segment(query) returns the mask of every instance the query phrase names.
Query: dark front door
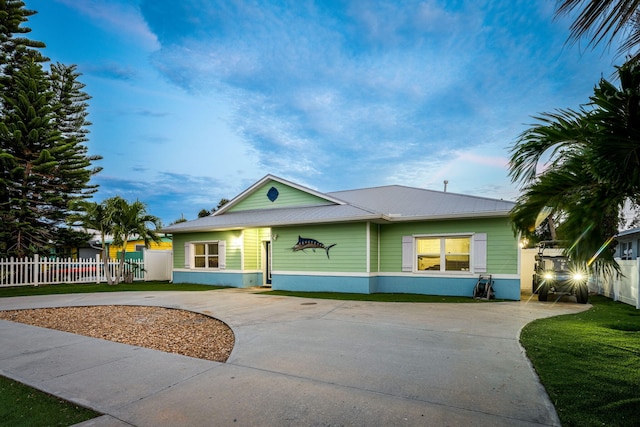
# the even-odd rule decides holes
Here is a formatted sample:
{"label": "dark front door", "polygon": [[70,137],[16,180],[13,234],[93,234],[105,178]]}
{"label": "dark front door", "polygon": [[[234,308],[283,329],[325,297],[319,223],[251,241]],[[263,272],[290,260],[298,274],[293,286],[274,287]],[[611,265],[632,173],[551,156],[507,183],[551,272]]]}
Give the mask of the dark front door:
{"label": "dark front door", "polygon": [[272,281],[271,278],[271,242],[266,240],[265,245],[265,282],[266,286],[271,286]]}

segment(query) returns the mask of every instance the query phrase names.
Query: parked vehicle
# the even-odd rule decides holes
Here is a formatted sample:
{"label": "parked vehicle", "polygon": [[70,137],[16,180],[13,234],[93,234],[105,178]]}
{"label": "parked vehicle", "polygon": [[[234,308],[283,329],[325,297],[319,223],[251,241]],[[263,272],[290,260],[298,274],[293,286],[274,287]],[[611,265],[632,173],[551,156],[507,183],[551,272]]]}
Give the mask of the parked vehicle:
{"label": "parked vehicle", "polygon": [[587,304],[589,292],[587,283],[588,279],[588,273],[582,269],[577,267],[565,254],[559,251],[558,242],[550,241],[544,241],[539,243],[538,248],[538,253],[535,258],[535,263],[533,279],[533,292],[538,294],[539,301],[547,301],[550,294],[575,296],[578,303]]}

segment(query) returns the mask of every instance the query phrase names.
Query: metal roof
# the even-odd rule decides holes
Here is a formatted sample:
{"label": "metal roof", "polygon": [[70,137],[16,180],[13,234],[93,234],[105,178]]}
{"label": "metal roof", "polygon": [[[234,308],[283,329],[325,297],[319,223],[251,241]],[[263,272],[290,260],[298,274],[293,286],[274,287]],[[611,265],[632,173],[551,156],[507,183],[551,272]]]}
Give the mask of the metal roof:
{"label": "metal roof", "polygon": [[327,193],[330,195],[344,200],[350,204],[362,207],[397,218],[401,217],[408,219],[412,217],[427,218],[457,217],[464,216],[477,216],[489,214],[507,214],[515,206],[515,202],[431,190],[395,185]]}
{"label": "metal roof", "polygon": [[360,221],[369,221],[382,223],[408,221],[482,217],[506,217],[515,204],[514,202],[401,186],[387,186],[326,193],[327,198],[342,200],[345,204],[248,210],[244,211],[219,212],[214,215],[176,224],[163,228],[163,232],[180,233],[292,225]]}

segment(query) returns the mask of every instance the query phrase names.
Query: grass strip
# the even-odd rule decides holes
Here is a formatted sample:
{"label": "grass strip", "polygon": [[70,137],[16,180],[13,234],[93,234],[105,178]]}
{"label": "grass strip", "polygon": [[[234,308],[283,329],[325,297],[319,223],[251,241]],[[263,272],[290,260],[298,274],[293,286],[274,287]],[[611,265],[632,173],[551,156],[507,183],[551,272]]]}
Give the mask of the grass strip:
{"label": "grass strip", "polygon": [[189,284],[177,284],[165,282],[135,282],[133,283],[121,283],[117,285],[109,285],[105,283],[97,284],[63,284],[32,286],[0,287],[0,297],[30,296],[37,295],[51,295],[56,294],[79,293],[113,292],[130,291],[205,291],[221,289],[225,289],[227,287],[209,285]]}
{"label": "grass strip", "polygon": [[[476,303],[489,302],[486,300],[477,300],[471,297],[457,296],[445,296],[416,294],[396,293],[377,293],[371,294],[349,293],[325,292],[314,292],[282,291],[276,290],[274,291],[259,292],[265,295],[271,295],[310,298],[341,300],[366,301],[389,302],[404,302],[427,303]],[[494,302],[503,300],[495,300],[488,300]]]}
{"label": "grass strip", "polygon": [[71,403],[7,378],[0,376],[0,424],[13,427],[66,426],[76,424],[100,416],[97,412]]}
{"label": "grass strip", "polygon": [[581,313],[536,320],[523,328],[520,339],[535,369],[555,406],[563,427],[580,426],[638,426],[640,410],[640,311],[631,306],[599,296],[591,296],[590,301],[593,305],[592,309]]}

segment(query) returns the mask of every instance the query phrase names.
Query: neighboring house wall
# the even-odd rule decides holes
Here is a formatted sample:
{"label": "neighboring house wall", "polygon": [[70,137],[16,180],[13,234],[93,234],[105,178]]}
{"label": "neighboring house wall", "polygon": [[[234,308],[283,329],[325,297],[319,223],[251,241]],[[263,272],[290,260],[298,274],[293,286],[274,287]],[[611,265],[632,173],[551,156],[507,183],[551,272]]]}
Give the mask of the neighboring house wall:
{"label": "neighboring house wall", "polygon": [[[151,242],[148,249],[153,250],[172,250],[172,243],[170,239],[166,239],[158,243],[154,242]],[[127,242],[126,248],[126,253],[136,252],[136,247],[141,245],[144,246],[144,240],[134,240]],[[122,250],[122,246],[116,246],[112,244],[108,245],[109,257],[113,259],[117,258],[118,253]]]}
{"label": "neighboring house wall", "polygon": [[631,260],[639,258],[640,242],[637,232],[626,236],[620,236],[616,238],[618,243],[616,247],[615,258],[618,258],[622,260]]}

